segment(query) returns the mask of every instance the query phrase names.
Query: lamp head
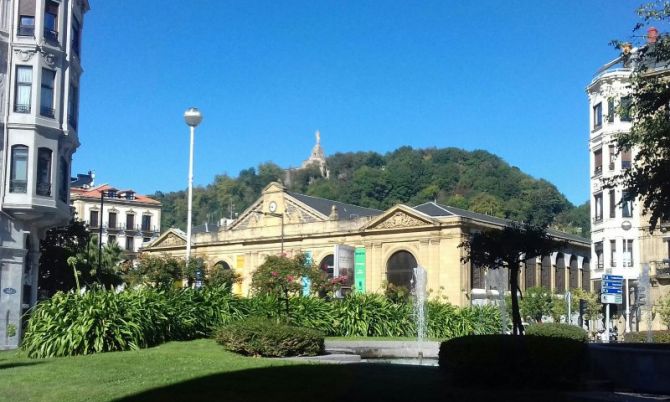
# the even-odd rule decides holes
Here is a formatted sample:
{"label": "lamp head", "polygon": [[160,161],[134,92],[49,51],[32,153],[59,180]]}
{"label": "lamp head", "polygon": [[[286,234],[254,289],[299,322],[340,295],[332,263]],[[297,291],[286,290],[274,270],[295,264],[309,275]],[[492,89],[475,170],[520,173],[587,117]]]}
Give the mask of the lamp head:
{"label": "lamp head", "polygon": [[195,127],[199,125],[202,120],[202,114],[197,108],[191,107],[184,113],[184,118],[187,125],[191,127]]}

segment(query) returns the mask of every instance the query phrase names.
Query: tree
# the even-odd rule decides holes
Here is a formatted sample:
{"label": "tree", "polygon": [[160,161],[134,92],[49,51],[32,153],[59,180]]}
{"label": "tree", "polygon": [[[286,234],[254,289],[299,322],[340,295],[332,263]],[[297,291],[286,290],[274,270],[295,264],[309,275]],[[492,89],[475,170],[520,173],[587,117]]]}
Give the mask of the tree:
{"label": "tree", "polygon": [[510,269],[510,287],[512,306],[513,335],[523,335],[523,329],[519,305],[519,280],[520,262],[525,259],[546,255],[562,246],[562,242],[553,239],[548,236],[546,227],[512,223],[501,229],[490,229],[471,234],[469,238],[464,241],[458,246],[465,249],[464,255],[461,259],[464,263],[494,269]]}
{"label": "tree", "polygon": [[175,281],[180,281],[183,277],[185,265],[185,260],[167,255],[160,256],[156,255],[141,254],[137,261],[136,267],[130,267],[125,276],[126,280],[130,285],[145,284],[159,288],[173,288]]}
{"label": "tree", "polygon": [[542,287],[532,287],[527,289],[524,296],[520,302],[520,309],[522,317],[527,320],[533,320],[537,322],[541,322],[543,317],[550,314],[552,301],[551,293],[549,289]]}
{"label": "tree", "polygon": [[75,288],[76,283],[72,269],[67,262],[68,258],[73,257],[85,250],[89,241],[90,235],[84,223],[73,218],[67,226],[57,227],[48,230],[44,239],[40,243],[39,280],[38,286],[40,290],[41,297],[49,297],[59,291],[66,291]]}
{"label": "tree", "polygon": [[670,329],[670,295],[666,295],[666,296],[662,298],[658,301],[657,310],[664,325]]}
{"label": "tree", "polygon": [[207,285],[212,286],[224,286],[228,289],[232,289],[232,285],[236,283],[240,283],[242,280],[241,276],[231,269],[223,267],[222,265],[216,264],[208,271],[208,274],[206,281]]}
{"label": "tree", "polygon": [[[623,50],[624,61],[635,61],[631,79],[631,90],[630,105],[619,105],[620,112],[629,114],[632,118],[631,131],[620,134],[616,139],[619,151],[635,149],[636,151],[631,168],[613,179],[606,182],[609,186],[620,185],[633,195],[638,196],[642,204],[644,213],[648,214],[652,232],[660,221],[670,219],[670,116],[668,105],[670,101],[670,86],[667,81],[670,62],[670,36],[666,34],[657,35],[656,41],[639,47],[635,53],[629,52],[630,45],[616,40],[613,44]],[[670,3],[658,0],[638,8],[638,15],[643,19],[633,30],[638,31],[650,23],[666,22],[670,21]],[[649,37],[654,38],[653,31]]]}
{"label": "tree", "polygon": [[293,258],[289,258],[284,256],[269,256],[264,263],[259,266],[253,274],[251,286],[255,293],[261,295],[267,295],[275,297],[278,301],[277,308],[281,316],[281,304],[284,304],[287,319],[290,313],[289,297],[300,295],[303,287],[303,278],[308,278],[311,283],[311,292],[319,292],[327,282],[326,273],[319,269],[313,264],[309,264],[305,254],[299,254]]}

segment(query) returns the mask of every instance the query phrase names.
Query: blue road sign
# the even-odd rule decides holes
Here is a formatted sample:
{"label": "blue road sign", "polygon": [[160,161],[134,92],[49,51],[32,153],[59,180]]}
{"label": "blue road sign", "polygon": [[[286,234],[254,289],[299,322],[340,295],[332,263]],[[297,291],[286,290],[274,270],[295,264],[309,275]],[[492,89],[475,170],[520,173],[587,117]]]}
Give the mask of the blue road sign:
{"label": "blue road sign", "polygon": [[624,279],[622,275],[618,275],[606,274],[602,276],[602,280],[613,281],[619,281],[623,282]]}
{"label": "blue road sign", "polygon": [[603,281],[602,283],[602,287],[617,287],[621,288],[623,284],[621,283],[623,282],[611,281]]}
{"label": "blue road sign", "polygon": [[607,294],[622,294],[622,289],[620,288],[602,287],[602,293]]}

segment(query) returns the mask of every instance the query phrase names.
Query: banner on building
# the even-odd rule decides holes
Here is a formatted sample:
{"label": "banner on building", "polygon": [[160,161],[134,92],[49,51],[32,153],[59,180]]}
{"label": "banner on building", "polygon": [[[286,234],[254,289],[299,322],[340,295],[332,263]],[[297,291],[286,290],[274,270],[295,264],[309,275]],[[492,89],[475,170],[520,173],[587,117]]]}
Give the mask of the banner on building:
{"label": "banner on building", "polygon": [[342,277],[343,279],[341,288],[337,295],[341,297],[350,292],[354,279],[354,257],[355,247],[344,245],[335,245],[334,256],[334,268],[333,275],[335,278]]}
{"label": "banner on building", "polygon": [[[301,278],[302,288],[302,292],[303,296],[308,296],[310,295],[311,287],[311,279],[305,276]],[[310,268],[313,263],[312,251],[307,251],[304,253],[306,258],[305,261],[305,266]]]}
{"label": "banner on building", "polygon": [[354,286],[357,293],[364,293],[366,285],[366,251],[364,247],[356,247],[354,253]]}

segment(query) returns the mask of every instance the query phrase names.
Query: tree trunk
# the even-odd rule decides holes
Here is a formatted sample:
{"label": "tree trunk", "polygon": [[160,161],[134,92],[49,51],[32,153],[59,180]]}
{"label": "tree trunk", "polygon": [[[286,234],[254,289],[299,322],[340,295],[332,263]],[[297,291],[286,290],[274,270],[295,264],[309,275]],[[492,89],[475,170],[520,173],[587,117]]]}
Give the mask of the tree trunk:
{"label": "tree trunk", "polygon": [[513,332],[514,335],[523,335],[523,329],[519,306],[518,295],[518,290],[519,286],[518,282],[519,274],[519,267],[518,262],[516,264],[512,263],[507,265],[510,267],[510,287],[512,306],[512,310]]}

